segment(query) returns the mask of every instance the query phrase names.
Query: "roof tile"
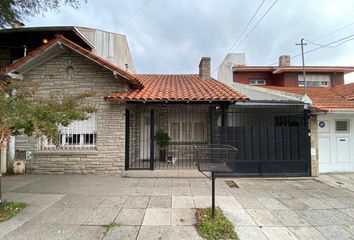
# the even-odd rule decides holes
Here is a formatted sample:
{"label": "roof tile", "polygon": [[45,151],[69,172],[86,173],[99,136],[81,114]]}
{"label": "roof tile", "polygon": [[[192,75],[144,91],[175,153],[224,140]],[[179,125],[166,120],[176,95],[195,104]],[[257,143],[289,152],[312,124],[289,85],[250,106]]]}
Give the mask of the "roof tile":
{"label": "roof tile", "polygon": [[112,93],[105,96],[106,100],[142,101],[240,101],[245,100],[248,98],[215,79],[202,80],[198,74],[179,74],[173,75],[165,74],[136,74],[137,77],[144,87],[142,89],[136,90],[126,93]]}

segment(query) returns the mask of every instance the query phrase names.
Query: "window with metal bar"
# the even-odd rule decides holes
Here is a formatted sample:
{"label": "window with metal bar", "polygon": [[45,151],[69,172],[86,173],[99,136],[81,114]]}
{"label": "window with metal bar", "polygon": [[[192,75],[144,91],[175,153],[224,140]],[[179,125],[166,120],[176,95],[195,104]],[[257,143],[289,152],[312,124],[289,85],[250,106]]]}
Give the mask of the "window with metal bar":
{"label": "window with metal bar", "polygon": [[50,139],[49,139],[44,136],[39,139],[38,146],[38,150],[53,150],[62,149],[66,150],[93,149],[96,147],[96,141],[97,137],[96,128],[97,128],[96,123],[96,113],[91,113],[89,119],[82,121],[76,121],[72,123],[67,127],[59,126],[60,133],[57,145]]}

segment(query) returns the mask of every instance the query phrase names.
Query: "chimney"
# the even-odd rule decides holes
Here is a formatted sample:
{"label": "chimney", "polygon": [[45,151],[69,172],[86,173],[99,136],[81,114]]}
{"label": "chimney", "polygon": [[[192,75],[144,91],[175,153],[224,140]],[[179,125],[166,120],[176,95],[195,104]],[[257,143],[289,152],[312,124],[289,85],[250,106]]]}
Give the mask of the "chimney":
{"label": "chimney", "polygon": [[211,71],[210,66],[211,58],[209,57],[202,57],[202,58],[199,65],[199,77],[205,80],[211,78]]}
{"label": "chimney", "polygon": [[279,67],[283,67],[290,66],[290,56],[288,55],[281,55],[279,58]]}

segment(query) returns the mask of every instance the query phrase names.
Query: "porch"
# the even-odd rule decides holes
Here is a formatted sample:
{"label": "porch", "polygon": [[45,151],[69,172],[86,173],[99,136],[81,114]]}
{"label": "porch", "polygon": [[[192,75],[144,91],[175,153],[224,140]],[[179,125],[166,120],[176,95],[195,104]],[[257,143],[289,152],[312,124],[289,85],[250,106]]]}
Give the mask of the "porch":
{"label": "porch", "polygon": [[[196,160],[194,153],[193,145],[222,144],[230,145],[238,148],[238,153],[235,159],[235,171],[231,175],[274,175],[309,176],[311,167],[310,156],[310,141],[308,131],[308,114],[302,103],[239,103],[233,104],[225,102],[214,103],[194,104],[185,103],[181,104],[145,104],[141,103],[129,104],[126,113],[126,149],[125,170],[189,170],[196,169]],[[162,147],[157,136],[162,133],[169,138],[168,144]]]}
{"label": "porch", "polygon": [[125,169],[128,170],[151,170],[196,169],[196,160],[194,157],[193,144],[202,145],[211,143],[210,129],[211,123],[211,111],[222,106],[215,104],[136,104],[130,104],[126,112],[126,158]]}

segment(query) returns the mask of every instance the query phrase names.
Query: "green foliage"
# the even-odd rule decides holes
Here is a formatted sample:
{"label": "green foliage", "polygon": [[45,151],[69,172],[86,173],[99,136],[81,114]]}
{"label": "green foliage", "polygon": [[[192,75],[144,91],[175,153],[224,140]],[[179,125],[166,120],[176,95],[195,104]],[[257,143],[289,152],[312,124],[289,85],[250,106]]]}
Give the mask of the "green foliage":
{"label": "green foliage", "polygon": [[[74,8],[78,8],[80,4],[81,0],[0,0],[0,29],[10,25],[15,22],[21,22],[25,20],[29,17],[32,17],[37,15],[48,11],[53,10],[58,12],[61,7],[65,5],[70,6]],[[83,0],[83,2],[87,3],[87,0]]]}
{"label": "green foliage", "polygon": [[113,222],[111,223],[108,225],[107,224],[107,229],[108,231],[114,228],[121,227],[122,225],[123,224]]}
{"label": "green foliage", "polygon": [[234,226],[232,224],[223,214],[221,208],[216,208],[215,217],[216,218],[212,219],[211,214],[211,208],[207,208],[205,209],[197,209],[196,214],[196,224],[195,226],[200,236],[207,240],[213,240],[232,239],[237,240],[239,239],[237,235],[234,230]]}
{"label": "green foliage", "polygon": [[[89,93],[84,93],[73,96],[66,96],[61,99],[57,99],[53,98],[43,99],[35,95],[35,91],[33,87],[17,82],[2,82],[2,88],[0,85],[0,129],[7,133],[14,136],[24,134],[28,136],[34,136],[39,137],[43,135],[57,143],[59,132],[58,126],[67,126],[72,122],[78,120],[83,120],[87,119],[87,114],[96,111],[93,107],[84,104],[84,100],[94,95]],[[0,133],[0,145],[2,145],[6,139],[1,137],[1,131]],[[17,94],[13,94],[15,90]]]}
{"label": "green foliage", "polygon": [[22,202],[9,202],[3,201],[5,202],[0,203],[0,222],[6,221],[8,220],[19,213],[21,210],[27,206],[27,204]]}
{"label": "green foliage", "polygon": [[158,146],[163,149],[164,148],[166,148],[169,144],[171,139],[170,139],[169,135],[165,132],[161,130],[160,130],[158,131],[157,131],[154,137]]}

